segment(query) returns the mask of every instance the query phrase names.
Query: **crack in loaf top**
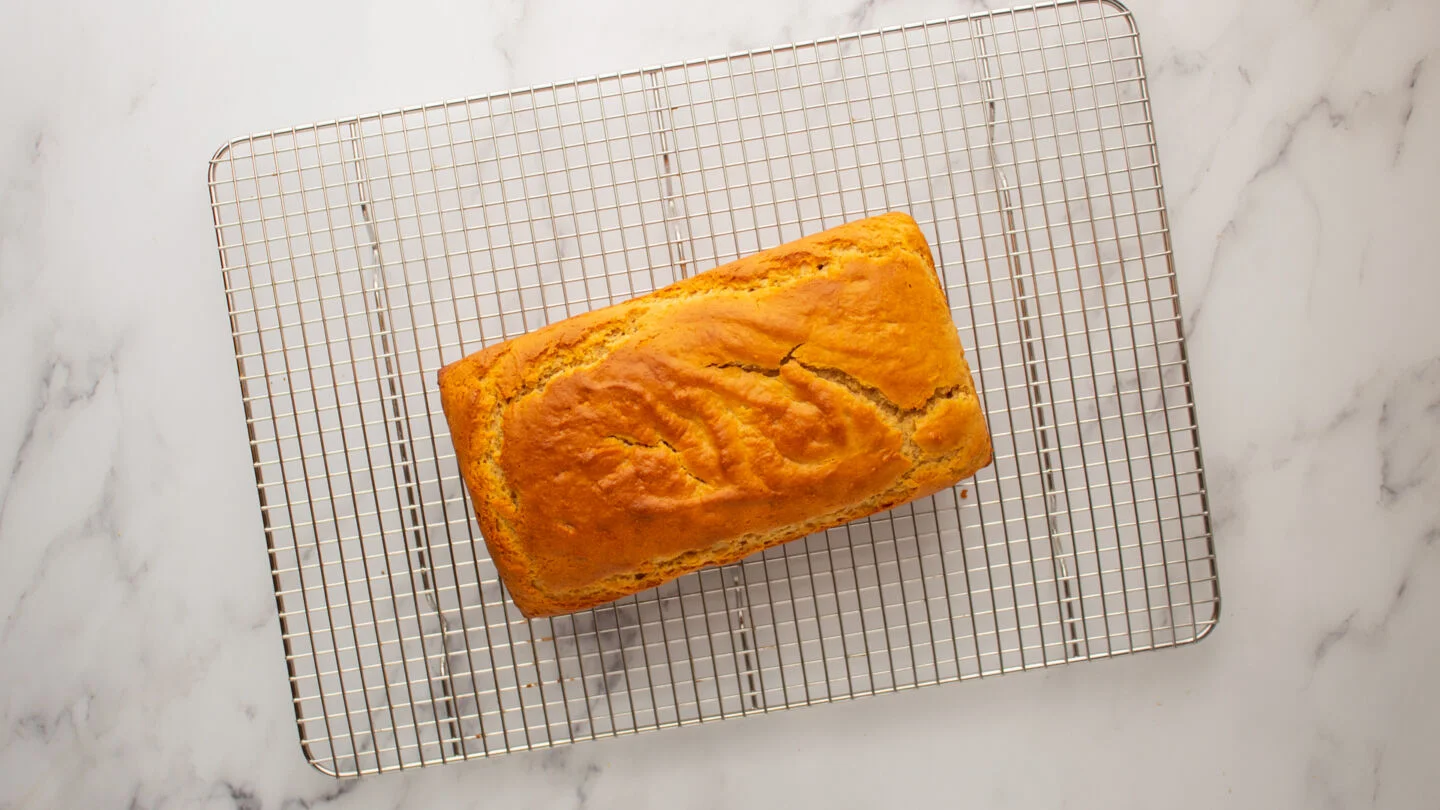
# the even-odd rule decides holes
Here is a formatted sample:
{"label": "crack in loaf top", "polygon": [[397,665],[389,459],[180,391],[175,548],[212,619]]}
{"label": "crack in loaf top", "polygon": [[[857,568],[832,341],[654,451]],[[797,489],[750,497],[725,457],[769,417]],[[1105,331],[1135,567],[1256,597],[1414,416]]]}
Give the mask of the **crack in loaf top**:
{"label": "crack in loaf top", "polygon": [[442,394],[467,415],[451,428],[497,564],[545,591],[581,589],[614,576],[648,580],[679,559],[829,514],[893,490],[962,449],[965,422],[980,417],[967,366],[924,238],[908,215],[891,214],[827,231],[695,276],[633,301],[581,315],[486,349],[442,372]]}

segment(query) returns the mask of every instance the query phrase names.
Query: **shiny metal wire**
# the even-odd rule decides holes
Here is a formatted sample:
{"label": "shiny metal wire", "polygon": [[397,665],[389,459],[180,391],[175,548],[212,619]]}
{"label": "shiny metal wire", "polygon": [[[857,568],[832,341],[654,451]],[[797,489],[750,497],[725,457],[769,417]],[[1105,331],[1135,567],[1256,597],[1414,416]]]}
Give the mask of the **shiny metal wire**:
{"label": "shiny metal wire", "polygon": [[[252,454],[301,743],[314,766],[337,776],[377,772],[704,721],[1194,642],[1215,626],[1219,597],[1202,465],[1144,68],[1131,15],[1115,3],[1081,0],[912,25],[249,136],[226,144],[211,162],[209,182]],[[952,491],[586,612],[529,622],[509,605],[473,521],[438,401],[434,374],[443,363],[538,326],[660,287],[680,277],[829,226],[894,209],[917,218],[932,245],[990,422],[995,463]]]}

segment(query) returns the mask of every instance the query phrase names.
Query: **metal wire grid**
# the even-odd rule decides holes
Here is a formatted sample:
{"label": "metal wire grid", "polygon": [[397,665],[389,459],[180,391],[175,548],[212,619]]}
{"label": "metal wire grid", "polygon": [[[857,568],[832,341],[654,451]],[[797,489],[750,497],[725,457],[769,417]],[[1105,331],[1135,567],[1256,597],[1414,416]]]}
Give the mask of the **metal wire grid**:
{"label": "metal wire grid", "polygon": [[[227,144],[212,161],[209,186],[300,740],[315,767],[338,776],[382,771],[758,712],[1192,642],[1215,625],[1219,599],[1200,454],[1155,144],[1137,36],[1128,12],[1113,3],[1083,0],[914,25],[256,135]],[[547,323],[654,289],[686,275],[829,226],[888,210],[908,210],[921,224],[934,250],[992,429],[995,463],[954,490],[591,611],[527,621],[507,601],[473,521],[439,405],[434,374],[443,363]]]}

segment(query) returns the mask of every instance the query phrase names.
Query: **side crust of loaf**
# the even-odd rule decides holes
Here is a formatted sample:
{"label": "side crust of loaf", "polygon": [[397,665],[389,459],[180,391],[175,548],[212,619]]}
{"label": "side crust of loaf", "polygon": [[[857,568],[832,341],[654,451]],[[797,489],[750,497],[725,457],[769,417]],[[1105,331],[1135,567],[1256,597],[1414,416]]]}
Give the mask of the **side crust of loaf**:
{"label": "side crust of loaf", "polygon": [[707,566],[731,563],[761,550],[941,491],[990,463],[991,447],[981,407],[925,239],[908,215],[893,213],[844,225],[734,262],[630,301],[567,319],[468,356],[440,370],[440,391],[460,466],[488,547],[514,602],[526,616],[553,615],[599,605]]}

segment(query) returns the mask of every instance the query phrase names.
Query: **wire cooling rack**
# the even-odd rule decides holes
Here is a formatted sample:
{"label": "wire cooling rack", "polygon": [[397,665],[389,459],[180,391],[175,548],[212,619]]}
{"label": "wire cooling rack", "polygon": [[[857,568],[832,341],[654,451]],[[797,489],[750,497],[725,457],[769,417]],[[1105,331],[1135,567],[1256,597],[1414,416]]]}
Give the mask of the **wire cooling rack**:
{"label": "wire cooling rack", "polygon": [[[300,740],[310,761],[329,774],[370,773],[724,718],[1193,642],[1216,624],[1219,598],[1197,431],[1148,97],[1136,31],[1127,11],[1112,3],[1084,0],[919,24],[367,116],[236,139],[212,159],[209,182],[234,342]],[[911,212],[931,242],[992,429],[995,463],[951,491],[594,609],[554,619],[525,620],[508,602],[474,523],[443,418],[434,375],[443,364],[498,341],[811,232],[891,209]]]}

